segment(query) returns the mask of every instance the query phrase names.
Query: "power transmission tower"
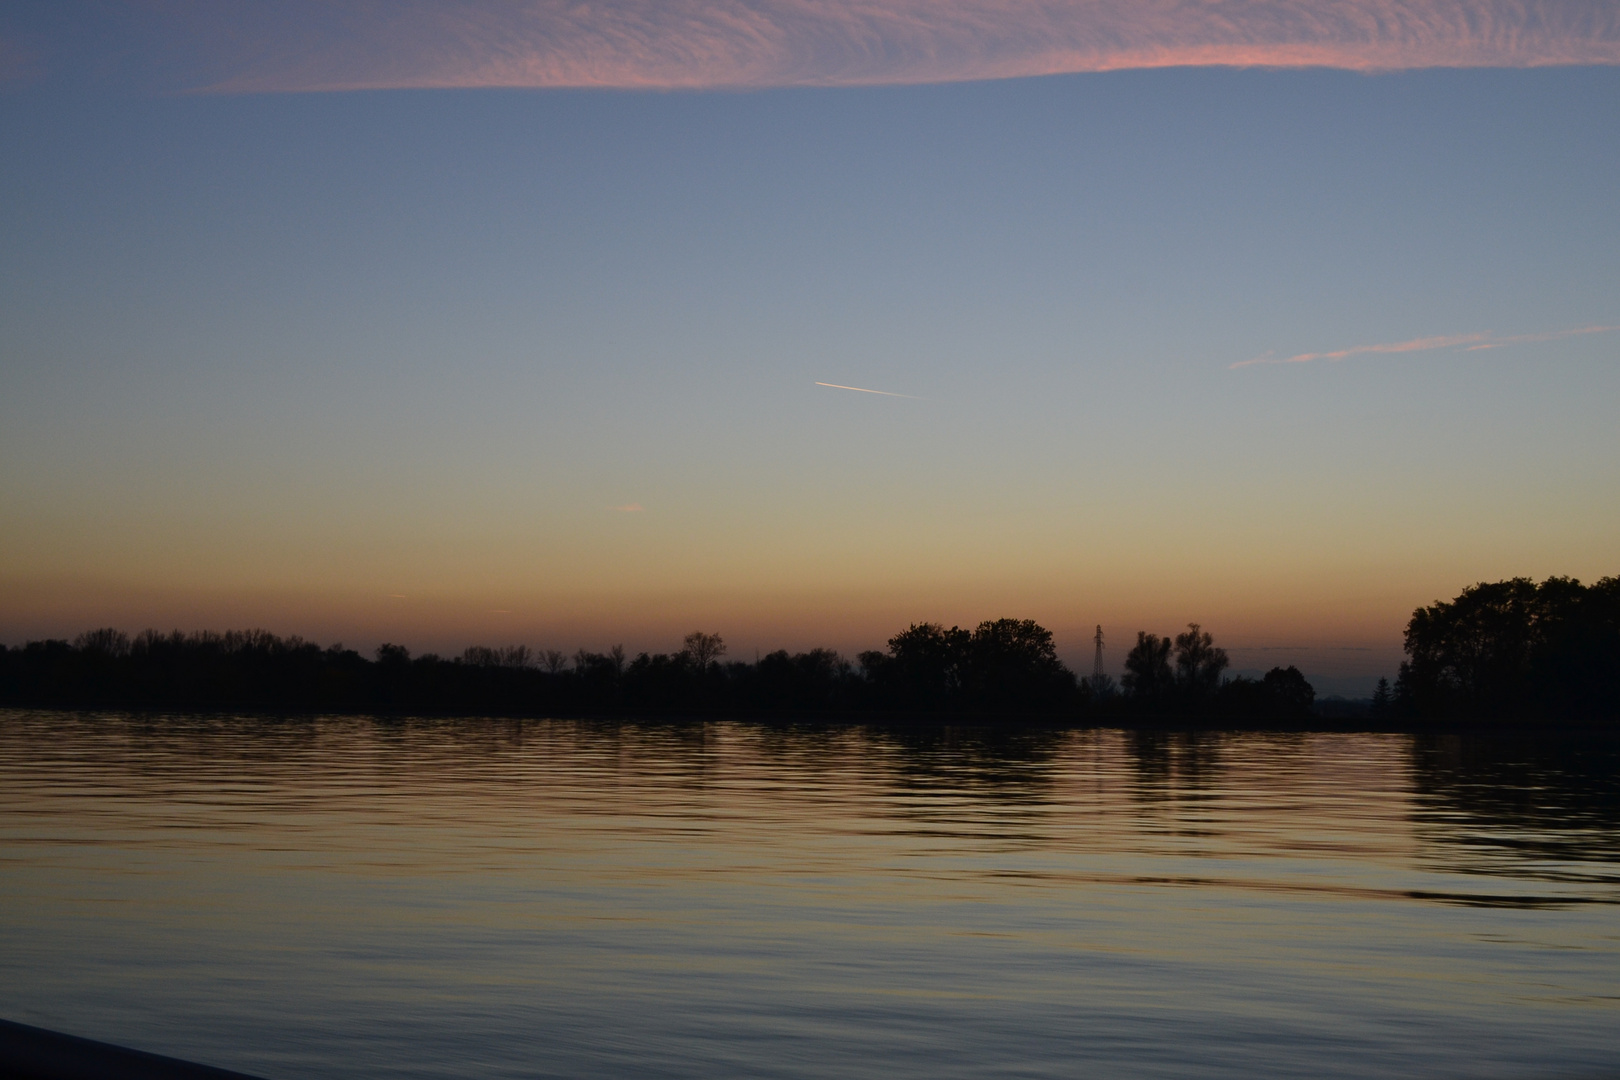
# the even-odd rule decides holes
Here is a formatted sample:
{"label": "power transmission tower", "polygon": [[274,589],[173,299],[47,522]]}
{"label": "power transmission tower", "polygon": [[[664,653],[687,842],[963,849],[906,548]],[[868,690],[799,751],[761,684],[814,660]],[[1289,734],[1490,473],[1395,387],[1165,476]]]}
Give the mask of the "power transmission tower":
{"label": "power transmission tower", "polygon": [[1104,647],[1104,633],[1099,623],[1096,627],[1094,638],[1095,652],[1093,675],[1093,686],[1101,686],[1104,675],[1103,657]]}

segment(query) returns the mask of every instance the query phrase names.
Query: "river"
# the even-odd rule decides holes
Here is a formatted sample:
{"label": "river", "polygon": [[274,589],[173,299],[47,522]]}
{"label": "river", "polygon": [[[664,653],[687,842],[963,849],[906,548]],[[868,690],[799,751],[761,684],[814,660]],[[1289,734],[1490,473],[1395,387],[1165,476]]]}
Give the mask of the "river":
{"label": "river", "polygon": [[173,717],[1,711],[0,740],[0,1016],[271,1078],[683,1078],[1614,1077],[1620,1060],[1620,739],[1590,735],[928,730],[714,723]]}

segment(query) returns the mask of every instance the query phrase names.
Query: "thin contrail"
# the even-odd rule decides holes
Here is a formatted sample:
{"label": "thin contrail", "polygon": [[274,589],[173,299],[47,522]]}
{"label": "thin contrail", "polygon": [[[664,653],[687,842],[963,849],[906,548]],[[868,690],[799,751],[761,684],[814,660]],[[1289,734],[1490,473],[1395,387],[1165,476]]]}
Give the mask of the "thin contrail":
{"label": "thin contrail", "polygon": [[917,396],[856,387],[817,381],[814,385],[832,388],[843,389],[873,394],[920,400]]}
{"label": "thin contrail", "polygon": [[1257,365],[1306,363],[1320,360],[1335,361],[1366,354],[1391,354],[1451,349],[1466,351],[1501,348],[1513,345],[1545,342],[1570,337],[1615,332],[1620,326],[1594,325],[1539,333],[1503,336],[1490,332],[1425,337],[1402,342],[1357,346],[1330,352],[1304,353],[1286,357],[1278,357],[1271,353],[1228,365],[1231,370]]}

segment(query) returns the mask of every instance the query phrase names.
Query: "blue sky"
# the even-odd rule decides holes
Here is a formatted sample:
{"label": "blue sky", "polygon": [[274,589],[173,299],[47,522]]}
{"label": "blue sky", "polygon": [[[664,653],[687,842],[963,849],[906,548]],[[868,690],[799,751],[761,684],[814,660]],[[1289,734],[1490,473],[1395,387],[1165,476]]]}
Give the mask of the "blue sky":
{"label": "blue sky", "polygon": [[[1250,667],[1280,651],[1349,688],[1393,667],[1409,610],[1485,577],[1614,574],[1620,542],[1619,332],[1549,335],[1620,324],[1620,71],[1603,66],[1361,72],[1163,68],[926,85],[665,92],[563,89],[409,89],[331,93],[180,93],[88,30],[66,37],[25,11],[0,36],[33,43],[26,69],[1,87],[0,364],[0,637],[74,632],[86,625],[265,625],[279,632],[450,649],[475,641],[668,649],[701,624],[738,645],[869,647],[913,619],[1039,618],[1077,659],[1097,621],[1119,636],[1201,620]],[[1538,340],[1242,366],[1248,361],[1485,333]],[[820,380],[915,396],[895,399],[815,386]]]}

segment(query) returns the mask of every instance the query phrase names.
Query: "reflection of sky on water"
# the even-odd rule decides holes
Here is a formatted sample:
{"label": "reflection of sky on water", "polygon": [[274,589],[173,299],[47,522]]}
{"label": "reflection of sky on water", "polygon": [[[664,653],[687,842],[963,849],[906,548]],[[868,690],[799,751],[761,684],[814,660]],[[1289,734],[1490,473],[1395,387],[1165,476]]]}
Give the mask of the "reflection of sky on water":
{"label": "reflection of sky on water", "polygon": [[1618,901],[1613,744],[1389,735],[933,730],[552,722],[185,719],[161,722],[8,714],[0,728],[0,905],[0,1014],[277,1076],[949,1076],[1528,1075],[1598,1069],[1614,1058]]}

